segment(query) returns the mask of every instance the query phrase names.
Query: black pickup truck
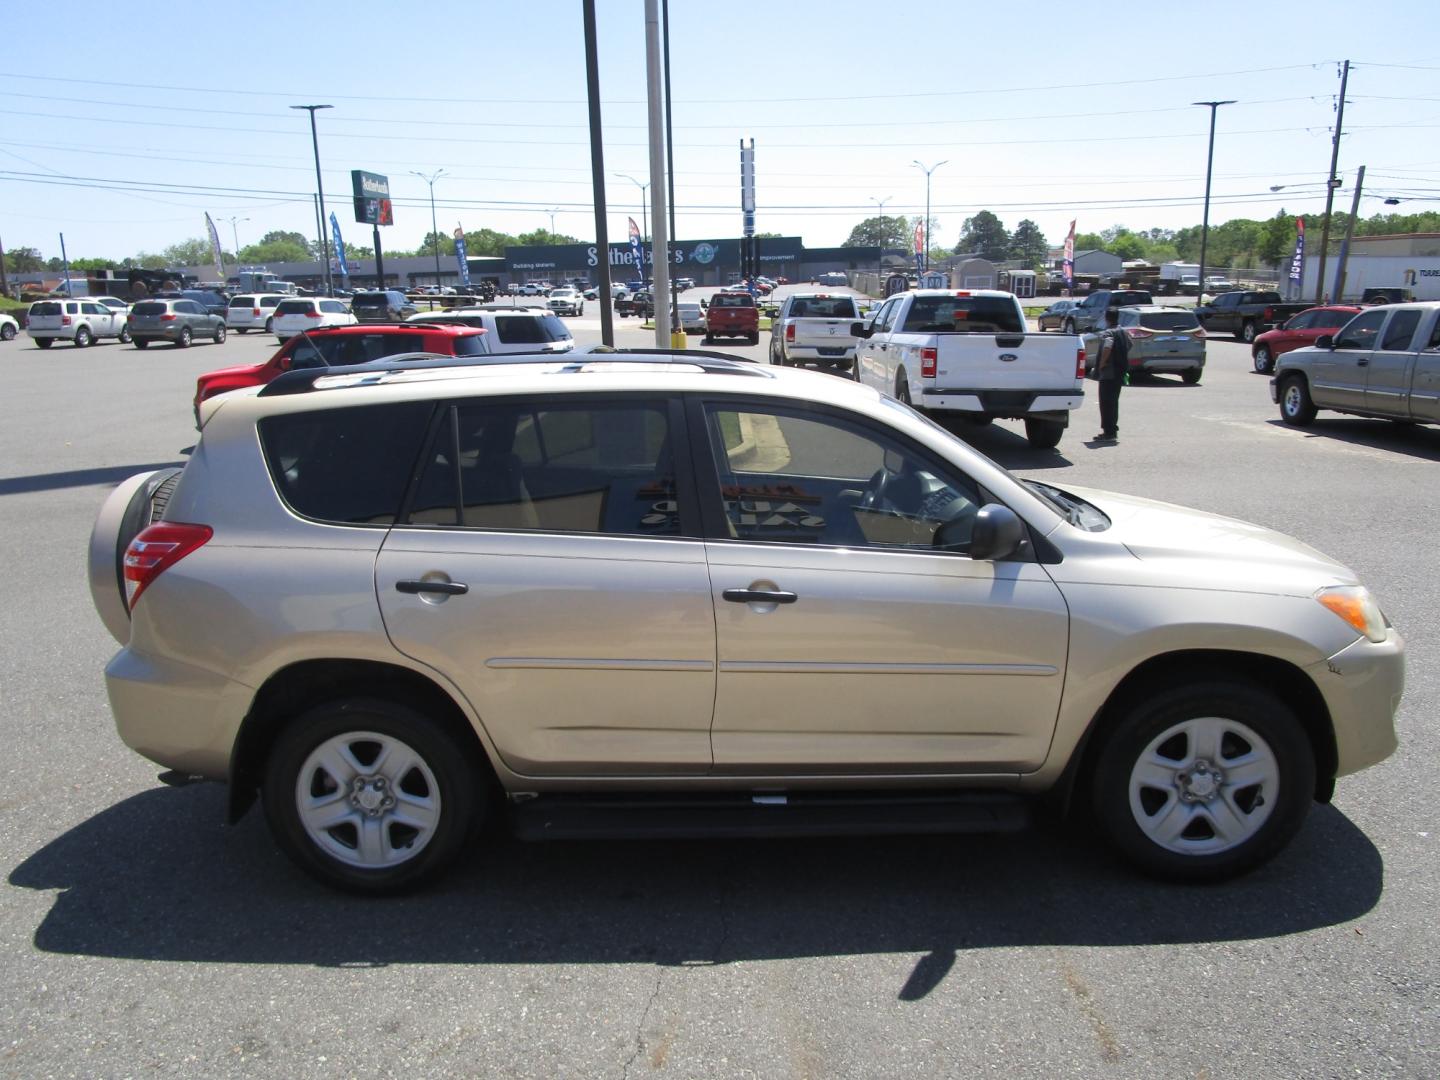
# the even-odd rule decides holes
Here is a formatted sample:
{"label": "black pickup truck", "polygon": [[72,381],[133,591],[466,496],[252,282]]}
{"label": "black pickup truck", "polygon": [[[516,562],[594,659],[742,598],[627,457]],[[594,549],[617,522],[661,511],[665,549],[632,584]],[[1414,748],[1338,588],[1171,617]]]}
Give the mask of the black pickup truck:
{"label": "black pickup truck", "polygon": [[1259,334],[1284,323],[1291,317],[1313,306],[1308,303],[1286,303],[1276,291],[1233,291],[1220,294],[1210,304],[1197,306],[1195,314],[1207,332],[1230,332],[1239,342],[1252,343]]}
{"label": "black pickup truck", "polygon": [[654,318],[654,304],[652,294],[648,291],[638,291],[616,299],[614,306],[616,314],[622,317],[634,315],[644,319]]}

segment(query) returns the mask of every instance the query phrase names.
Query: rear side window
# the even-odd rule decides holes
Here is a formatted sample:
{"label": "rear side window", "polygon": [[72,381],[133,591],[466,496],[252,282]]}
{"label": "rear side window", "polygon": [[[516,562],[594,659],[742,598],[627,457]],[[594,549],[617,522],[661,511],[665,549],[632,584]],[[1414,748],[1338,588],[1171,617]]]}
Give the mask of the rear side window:
{"label": "rear side window", "polygon": [[1145,312],[1139,314],[1139,325],[1148,329],[1160,331],[1185,330],[1192,330],[1199,326],[1197,318],[1190,312],[1176,311],[1178,312]]}
{"label": "rear side window", "polygon": [[1313,318],[1307,325],[1313,328],[1338,328],[1344,325],[1354,317],[1355,312],[1333,311],[1313,312]]}
{"label": "rear side window", "polygon": [[275,315],[300,314],[309,314],[313,309],[313,302],[308,300],[285,300],[276,305]]}
{"label": "rear side window", "polygon": [[389,525],[395,521],[433,409],[428,402],[411,402],[270,416],[259,421],[261,443],[277,490],[287,505],[302,516],[333,523],[357,525]]}
{"label": "rear side window", "polygon": [[131,309],[132,315],[149,316],[154,316],[166,314],[169,310],[167,304],[163,302],[138,302]]}
{"label": "rear side window", "polygon": [[489,354],[489,349],[483,334],[476,334],[453,338],[453,354],[460,357],[483,355]]}
{"label": "rear side window", "polygon": [[1111,293],[1108,303],[1108,307],[1117,307],[1149,305],[1153,302],[1153,298],[1148,292],[1132,291],[1116,291]]}
{"label": "rear side window", "polygon": [[655,536],[677,534],[680,528],[667,408],[663,402],[604,402],[546,405],[521,402],[463,405],[453,408],[443,423],[421,479],[409,523],[419,525]]}
{"label": "rear side window", "polygon": [[282,301],[282,297],[278,296],[264,296],[259,299],[259,305],[262,309],[267,308],[274,308]]}
{"label": "rear side window", "polygon": [[253,307],[255,299],[253,296],[242,296],[234,296],[229,303],[229,308],[244,308]]}
{"label": "rear side window", "polygon": [[517,344],[544,343],[567,340],[570,335],[558,318],[552,315],[547,314],[542,316],[496,316],[496,333],[502,343]]}
{"label": "rear side window", "polygon": [[1019,308],[1014,301],[999,297],[920,296],[915,298],[906,317],[903,331],[911,333],[931,332],[1020,333],[1025,331]]}

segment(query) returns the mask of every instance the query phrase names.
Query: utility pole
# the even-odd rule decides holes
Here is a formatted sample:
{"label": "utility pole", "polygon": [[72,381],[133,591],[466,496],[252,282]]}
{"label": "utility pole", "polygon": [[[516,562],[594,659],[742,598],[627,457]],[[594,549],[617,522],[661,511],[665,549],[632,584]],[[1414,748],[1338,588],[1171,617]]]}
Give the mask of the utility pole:
{"label": "utility pole", "polygon": [[326,103],[317,105],[291,105],[291,109],[303,109],[309,112],[317,182],[317,211],[320,237],[322,244],[323,273],[327,295],[333,296],[333,283],[330,267],[329,241],[325,225],[325,213],[322,176],[318,146],[318,137],[315,116],[316,110],[334,108]]}
{"label": "utility pole", "polygon": [[[676,237],[672,118],[671,98],[668,0],[662,0],[661,14],[662,18],[663,64],[664,75],[663,86],[665,111],[664,119],[666,154],[666,172],[669,236],[672,243]],[[687,336],[680,324],[678,309],[678,290],[671,289],[671,347],[686,347]],[[667,267],[671,265],[670,254],[667,248],[665,259]]]}
{"label": "utility pole", "polygon": [[1337,108],[1337,117],[1332,140],[1332,153],[1327,181],[1327,194],[1316,280],[1315,303],[1319,304],[1322,300],[1334,193],[1342,182],[1336,174],[1343,124],[1343,115],[1350,62],[1347,58],[1342,65],[1340,93]]}
{"label": "utility pole", "polygon": [[1366,167],[1362,165],[1358,169],[1352,203],[1352,207],[1345,235],[1338,256],[1334,290],[1332,296],[1333,301],[1338,304],[1342,302],[1349,251],[1354,232],[1364,181]]}
{"label": "utility pole", "polygon": [[582,10],[585,48],[588,112],[599,287],[602,343],[608,347],[614,347],[614,335],[606,200],[604,182],[604,167],[598,67],[598,54],[595,0],[582,0]]}
{"label": "utility pole", "polygon": [[3,241],[0,241],[0,295],[8,297],[10,293],[7,273],[6,273],[4,248]]}
{"label": "utility pole", "polygon": [[64,270],[65,282],[65,291],[67,296],[73,296],[70,275],[70,271],[63,232],[60,232],[59,236],[62,253],[62,262]]}
{"label": "utility pole", "polygon": [[240,248],[238,241],[238,232],[237,221],[244,221],[249,222],[249,218],[241,218],[237,216],[232,216],[228,219],[232,226],[232,232],[234,239],[237,266],[239,261],[238,255]]}
{"label": "utility pole", "polygon": [[417,171],[411,170],[412,174],[417,176],[426,181],[430,189],[430,200],[432,212],[432,251],[434,256],[435,270],[435,280],[437,291],[440,287],[441,277],[438,245],[439,239],[436,218],[434,195],[434,182],[445,173],[445,169],[438,169],[435,173],[428,177]]}
{"label": "utility pole", "polygon": [[[1216,118],[1219,106],[1236,103],[1234,100],[1197,102],[1193,104],[1210,108],[1209,146],[1207,154],[1207,166],[1202,226],[1202,241],[1198,272],[1198,283],[1199,295],[1206,292],[1205,274],[1208,240],[1208,216],[1210,203]],[[1197,293],[1197,304],[1200,297]]]}
{"label": "utility pole", "polygon": [[[651,246],[653,274],[652,305],[654,309],[656,348],[671,348],[671,323],[669,299],[669,231],[665,213],[665,134],[663,118],[662,59],[659,0],[646,0],[645,11],[649,159],[652,202],[655,214],[654,239]],[[655,258],[657,250],[661,257]]]}
{"label": "utility pole", "polygon": [[926,208],[923,229],[923,241],[922,270],[928,271],[931,240],[929,233],[930,223],[930,208],[931,174],[949,161],[941,161],[932,166],[927,167],[917,160],[911,163],[923,170],[926,176]]}
{"label": "utility pole", "polygon": [[883,263],[885,218],[884,211],[885,204],[892,200],[894,196],[888,196],[883,199],[871,196],[869,200],[876,203],[881,223],[881,229],[878,246],[879,254],[877,258],[877,283],[884,273]]}

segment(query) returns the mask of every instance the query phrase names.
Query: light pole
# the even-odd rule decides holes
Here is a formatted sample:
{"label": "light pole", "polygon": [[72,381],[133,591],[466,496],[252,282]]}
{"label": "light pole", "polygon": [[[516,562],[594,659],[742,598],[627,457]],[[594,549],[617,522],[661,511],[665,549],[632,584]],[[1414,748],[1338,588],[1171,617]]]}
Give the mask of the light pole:
{"label": "light pole", "polygon": [[435,283],[438,291],[441,279],[438,244],[439,240],[435,209],[434,192],[434,183],[440,176],[445,174],[445,169],[438,169],[435,173],[427,177],[426,175],[417,171],[411,170],[412,174],[419,177],[428,183],[430,190],[430,201],[432,212],[432,248],[435,265]]}
{"label": "light pole", "polygon": [[333,282],[331,277],[328,238],[325,226],[325,213],[323,189],[315,114],[316,110],[335,107],[326,103],[315,105],[291,105],[291,109],[301,109],[309,111],[317,181],[317,193],[320,216],[320,235],[322,246],[323,269],[327,295],[333,295]]}
{"label": "light pole", "polygon": [[883,199],[871,196],[870,201],[876,203],[881,221],[881,230],[879,240],[879,254],[877,258],[877,274],[883,276],[884,235],[885,219],[884,210],[885,204],[892,200],[894,196],[888,196]]}
{"label": "light pole", "polygon": [[1207,157],[1207,168],[1202,223],[1202,240],[1198,271],[1198,285],[1199,293],[1203,294],[1206,290],[1205,272],[1208,241],[1208,215],[1210,203],[1216,118],[1218,107],[1235,103],[1235,100],[1195,102],[1191,104],[1210,108],[1209,147]]}
{"label": "light pole", "polygon": [[928,167],[916,160],[911,163],[926,173],[926,207],[923,231],[924,238],[923,245],[922,270],[929,270],[929,252],[931,244],[929,236],[930,216],[930,200],[931,174],[949,161],[942,161]]}
{"label": "light pole", "polygon": [[648,243],[648,226],[646,208],[646,193],[650,185],[649,183],[642,183],[629,175],[616,173],[616,176],[629,180],[641,189],[642,209],[642,240]]}
{"label": "light pole", "polygon": [[550,230],[551,242],[554,243],[555,231],[555,215],[561,211],[557,208],[555,209],[548,209],[543,212],[549,215],[550,221]]}
{"label": "light pole", "polygon": [[238,234],[237,221],[242,221],[249,222],[249,217],[243,218],[233,216],[227,219],[232,225],[232,232],[234,237],[236,261],[239,262],[238,256],[240,248],[238,241]]}

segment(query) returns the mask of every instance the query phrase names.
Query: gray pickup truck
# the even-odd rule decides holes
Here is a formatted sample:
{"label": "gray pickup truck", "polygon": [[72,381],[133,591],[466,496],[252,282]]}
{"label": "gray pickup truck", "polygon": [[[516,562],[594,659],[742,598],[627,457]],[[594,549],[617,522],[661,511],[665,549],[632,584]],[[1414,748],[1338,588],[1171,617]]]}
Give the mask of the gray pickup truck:
{"label": "gray pickup truck", "polygon": [[1411,423],[1440,424],[1440,302],[1380,306],[1360,312],[1333,336],[1321,336],[1313,346],[1288,352],[1279,357],[1270,392],[1286,424],[1304,427],[1312,423],[1320,409]]}

